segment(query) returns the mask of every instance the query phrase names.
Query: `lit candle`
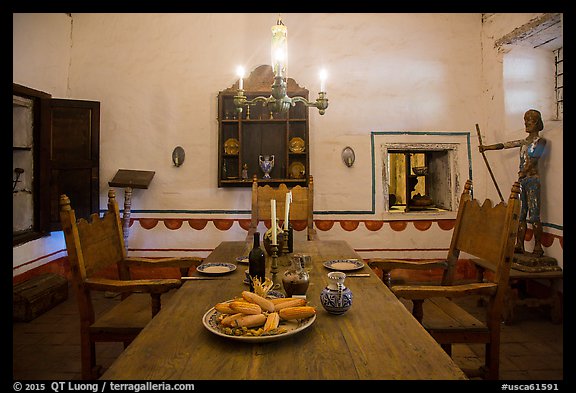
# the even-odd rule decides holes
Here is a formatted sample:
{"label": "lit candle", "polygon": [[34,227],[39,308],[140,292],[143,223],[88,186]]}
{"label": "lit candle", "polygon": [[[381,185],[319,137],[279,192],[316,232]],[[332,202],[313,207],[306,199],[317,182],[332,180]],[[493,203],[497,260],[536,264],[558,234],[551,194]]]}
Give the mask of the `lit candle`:
{"label": "lit candle", "polygon": [[320,92],[326,92],[326,88],[325,83],[327,75],[325,70],[323,68],[320,72]]}
{"label": "lit candle", "polygon": [[237,69],[237,75],[238,75],[240,79],[239,80],[239,89],[241,90],[243,89],[243,85],[244,69],[242,66],[238,66]]}
{"label": "lit candle", "polygon": [[286,78],[287,60],[287,27],[282,22],[280,16],[276,25],[272,26],[271,56],[271,58],[274,76],[281,76],[282,78]]}
{"label": "lit candle", "polygon": [[284,228],[287,232],[288,228],[289,218],[289,214],[290,204],[292,200],[292,196],[291,191],[287,193],[286,193],[285,212]]}
{"label": "lit candle", "polygon": [[272,198],[271,203],[271,218],[272,238],[272,245],[277,245],[277,234],[276,213],[276,200]]}

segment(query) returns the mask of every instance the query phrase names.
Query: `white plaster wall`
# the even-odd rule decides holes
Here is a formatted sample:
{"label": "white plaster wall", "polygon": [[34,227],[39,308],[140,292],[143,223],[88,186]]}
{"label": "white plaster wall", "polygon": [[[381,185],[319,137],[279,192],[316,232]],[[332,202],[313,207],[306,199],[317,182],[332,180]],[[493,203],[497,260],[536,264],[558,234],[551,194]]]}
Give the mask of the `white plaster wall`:
{"label": "white plaster wall", "polygon": [[[149,189],[133,191],[132,209],[150,212],[132,213],[133,217],[180,218],[249,218],[238,211],[250,211],[250,189],[217,189],[217,93],[235,83],[235,67],[241,63],[249,71],[270,61],[270,28],[276,21],[277,14],[162,14],[72,14],[72,33],[62,38],[61,46],[70,67],[57,70],[57,77],[67,81],[67,90],[40,81],[30,72],[14,72],[14,81],[35,88],[43,87],[56,96],[101,101],[101,207],[105,208],[108,182],[119,168],[157,171]],[[313,99],[319,86],[318,71],[325,67],[328,73],[327,89],[330,105],[324,117],[310,109],[311,172],[315,180],[315,209],[317,218],[381,220],[381,215],[370,214],[350,215],[343,214],[323,215],[326,211],[361,211],[371,204],[372,180],[371,133],[379,131],[424,131],[469,132],[475,137],[474,123],[487,124],[483,131],[504,123],[503,98],[497,106],[484,92],[503,95],[497,55],[487,60],[486,42],[490,39],[483,27],[481,14],[340,14],[288,14],[281,15],[288,28],[289,76],[308,89]],[[387,256],[436,257],[434,249],[448,247],[449,233],[433,225],[429,231],[420,231],[409,225],[403,232],[394,232],[387,226],[376,232],[367,231],[361,223],[356,231],[346,232],[336,224],[332,230],[319,233],[322,238],[344,238],[358,249],[386,249]],[[229,231],[218,231],[210,222],[204,231],[197,231],[184,224],[179,230],[168,230],[161,224],[151,230],[143,230],[136,222],[131,229],[130,245],[148,255],[164,255],[175,250],[181,253],[213,247],[223,240],[244,239],[246,232],[235,223]],[[51,42],[50,37],[33,37],[38,44],[13,56],[15,66],[35,63],[31,69],[41,68],[42,51],[36,48],[44,40]],[[472,148],[475,189],[487,190],[485,168],[477,149]],[[15,42],[23,40],[36,29],[37,20],[31,16],[18,16],[19,28],[14,28]],[[354,147],[357,162],[349,169],[341,162],[340,153],[345,146]],[[186,161],[178,169],[171,164],[171,152],[178,144],[186,150]],[[54,16],[37,16],[46,24],[53,20]],[[375,205],[382,206],[381,192]],[[476,185],[478,171],[481,184]]]}
{"label": "white plaster wall", "polygon": [[71,59],[71,44],[70,40],[72,29],[72,18],[64,13],[53,13],[47,14],[29,13],[27,14],[13,14],[13,82],[51,94],[55,97],[66,97],[68,93],[68,71]]}

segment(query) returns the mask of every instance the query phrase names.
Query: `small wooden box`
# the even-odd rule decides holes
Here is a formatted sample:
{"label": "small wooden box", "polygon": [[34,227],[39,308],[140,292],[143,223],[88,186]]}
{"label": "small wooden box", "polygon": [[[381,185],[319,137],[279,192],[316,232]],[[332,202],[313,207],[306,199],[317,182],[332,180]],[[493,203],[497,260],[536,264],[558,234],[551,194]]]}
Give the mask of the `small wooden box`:
{"label": "small wooden box", "polygon": [[57,274],[51,273],[46,273],[37,276],[13,286],[13,320],[20,322],[29,322],[68,298],[68,283],[67,279]]}

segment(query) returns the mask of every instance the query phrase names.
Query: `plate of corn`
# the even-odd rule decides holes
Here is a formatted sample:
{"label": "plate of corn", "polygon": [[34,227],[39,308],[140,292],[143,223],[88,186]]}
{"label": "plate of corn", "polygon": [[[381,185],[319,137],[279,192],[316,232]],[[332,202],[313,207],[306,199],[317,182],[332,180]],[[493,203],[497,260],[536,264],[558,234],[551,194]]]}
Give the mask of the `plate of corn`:
{"label": "plate of corn", "polygon": [[316,319],[316,309],[309,305],[306,299],[298,298],[267,298],[248,291],[243,291],[241,297],[218,303],[207,311],[202,318],[203,325],[214,334],[234,340],[250,342],[260,342],[273,341],[286,338],[298,333],[310,327]]}

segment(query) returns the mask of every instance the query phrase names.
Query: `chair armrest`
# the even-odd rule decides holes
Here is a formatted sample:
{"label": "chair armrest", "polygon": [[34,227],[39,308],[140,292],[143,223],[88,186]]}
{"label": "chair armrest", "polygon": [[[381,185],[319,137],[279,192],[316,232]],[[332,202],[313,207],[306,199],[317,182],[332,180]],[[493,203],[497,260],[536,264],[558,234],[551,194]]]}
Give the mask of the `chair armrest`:
{"label": "chair armrest", "polygon": [[401,297],[407,299],[423,299],[435,297],[460,297],[473,294],[486,295],[490,295],[494,294],[497,288],[497,284],[493,283],[469,283],[471,284],[466,284],[447,286],[419,285],[396,285],[391,288],[392,292],[398,297]]}
{"label": "chair armrest", "polygon": [[394,259],[370,258],[367,262],[368,266],[372,268],[376,267],[384,271],[389,271],[395,269],[429,269],[438,268],[445,269],[447,268],[447,264],[446,260],[424,260],[410,261]]}
{"label": "chair armrest", "polygon": [[182,285],[182,281],[178,279],[149,279],[127,280],[118,280],[102,278],[89,278],[85,280],[85,284],[91,289],[95,290],[116,292],[120,293],[141,292],[155,294],[159,294],[167,292],[172,289],[178,288]]}
{"label": "chair armrest", "polygon": [[128,257],[123,261],[127,266],[142,267],[169,267],[188,268],[192,266],[196,267],[200,265],[205,259],[201,257],[173,257],[154,259],[150,258],[132,257]]}

